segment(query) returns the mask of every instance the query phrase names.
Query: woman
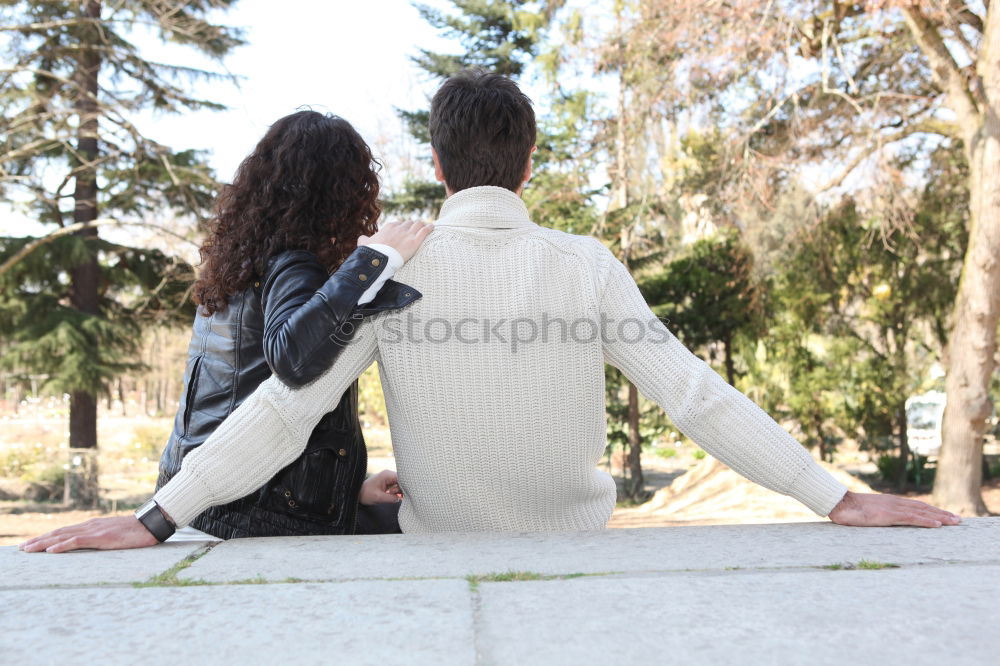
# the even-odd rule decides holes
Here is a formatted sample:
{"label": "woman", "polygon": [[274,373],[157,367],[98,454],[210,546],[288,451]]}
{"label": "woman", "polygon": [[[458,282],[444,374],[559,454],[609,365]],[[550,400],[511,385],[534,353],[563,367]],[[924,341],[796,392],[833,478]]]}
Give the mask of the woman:
{"label": "woman", "polygon": [[[373,313],[403,307],[420,297],[415,290],[387,279],[414,253],[432,227],[416,223],[393,224],[377,232],[379,182],[376,162],[361,136],[342,118],[304,110],[277,121],[239,167],[233,183],[219,195],[212,231],[201,249],[203,268],[193,291],[199,307],[188,355],[183,394],[172,434],[162,457],[157,489],[179,471],[183,457],[203,443],[215,428],[272,373],[292,387],[303,386],[330,367],[361,319]],[[383,473],[364,484],[368,458],[357,413],[356,382],[333,412],[326,414],[315,428],[305,453],[257,492],[226,505],[209,508],[194,521],[191,527],[219,538],[329,534],[398,531],[393,518],[362,513],[359,527],[358,503],[397,502],[394,473]]]}
{"label": "woman", "polygon": [[[387,279],[415,252],[432,227],[412,222],[375,227],[379,216],[377,163],[360,135],[342,118],[304,110],[276,121],[238,170],[233,182],[218,197],[212,231],[201,249],[203,268],[193,290],[198,307],[188,357],[183,393],[172,434],[161,459],[158,489],[180,470],[183,458],[201,445],[221,422],[273,373],[293,388],[307,384],[329,368],[364,316],[405,306],[421,296],[413,289]],[[254,493],[223,506],[211,507],[175,538],[279,536],[399,531],[395,518],[399,491],[393,471],[365,480],[367,456],[357,412],[357,383],[353,384],[334,410],[317,423],[304,454]],[[76,526],[59,529],[22,544],[22,549],[55,552],[88,546],[68,536]],[[174,530],[153,502],[136,515],[156,540],[163,540]],[[382,513],[359,510],[359,502],[391,509]]]}
{"label": "woman", "polygon": [[[199,307],[189,351],[183,394],[171,436],[161,460],[158,488],[178,472],[184,457],[203,443],[219,424],[273,373],[292,387],[305,385],[329,368],[364,316],[403,307],[420,297],[418,291],[387,279],[414,253],[433,227],[411,222],[375,227],[379,216],[377,164],[365,142],[349,123],[335,116],[305,110],[278,120],[241,164],[232,183],[218,197],[211,233],[201,249],[203,268],[193,290]],[[391,471],[365,481],[367,455],[357,412],[357,383],[316,426],[303,455],[252,495],[203,512],[181,536],[227,538],[399,531],[395,518],[399,490]],[[67,526],[23,543],[22,550],[58,552],[89,546],[74,535],[78,526]],[[153,502],[135,515],[158,541],[174,531]],[[359,505],[359,501],[391,510],[384,513]],[[88,521],[111,525],[118,517]]]}

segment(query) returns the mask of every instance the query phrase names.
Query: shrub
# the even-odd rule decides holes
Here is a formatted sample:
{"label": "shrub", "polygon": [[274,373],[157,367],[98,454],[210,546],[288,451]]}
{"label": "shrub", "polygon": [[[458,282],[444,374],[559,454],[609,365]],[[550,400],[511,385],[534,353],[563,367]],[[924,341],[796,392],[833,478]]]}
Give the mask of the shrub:
{"label": "shrub", "polygon": [[985,479],[991,479],[1000,477],[1000,457],[991,464],[987,464],[987,472],[985,475]]}
{"label": "shrub", "polygon": [[53,452],[39,442],[33,445],[20,443],[6,444],[0,444],[0,478],[22,478],[33,473],[35,467],[50,460]]}
{"label": "shrub", "polygon": [[158,459],[170,436],[172,428],[172,423],[167,421],[137,423],[133,428],[133,439],[136,455],[147,457],[152,460]]}
{"label": "shrub", "polygon": [[[930,465],[926,456],[915,454],[908,459],[906,469],[906,481],[920,486],[933,484],[935,473],[935,467]],[[881,454],[876,463],[881,478],[886,481],[895,481],[899,457],[888,454]]]}

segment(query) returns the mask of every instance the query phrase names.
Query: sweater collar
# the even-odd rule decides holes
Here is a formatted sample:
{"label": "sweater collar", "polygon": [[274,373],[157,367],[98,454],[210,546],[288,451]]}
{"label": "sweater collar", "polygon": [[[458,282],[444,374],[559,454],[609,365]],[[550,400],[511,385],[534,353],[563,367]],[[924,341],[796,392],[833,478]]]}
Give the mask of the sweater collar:
{"label": "sweater collar", "polygon": [[462,190],[454,194],[445,201],[435,225],[471,227],[489,229],[509,229],[530,226],[534,224],[530,219],[526,205],[517,194],[504,188],[492,186],[479,186]]}

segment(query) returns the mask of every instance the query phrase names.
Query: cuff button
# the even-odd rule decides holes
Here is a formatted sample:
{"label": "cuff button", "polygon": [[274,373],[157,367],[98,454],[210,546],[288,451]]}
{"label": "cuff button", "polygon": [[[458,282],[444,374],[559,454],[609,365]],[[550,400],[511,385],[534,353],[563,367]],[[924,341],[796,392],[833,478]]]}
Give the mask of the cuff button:
{"label": "cuff button", "polygon": [[380,265],[380,259],[376,258],[374,258],[371,260],[371,264],[376,267]]}
{"label": "cuff button", "polygon": [[367,280],[368,279],[366,274],[359,274],[358,277],[359,280],[363,282]]}

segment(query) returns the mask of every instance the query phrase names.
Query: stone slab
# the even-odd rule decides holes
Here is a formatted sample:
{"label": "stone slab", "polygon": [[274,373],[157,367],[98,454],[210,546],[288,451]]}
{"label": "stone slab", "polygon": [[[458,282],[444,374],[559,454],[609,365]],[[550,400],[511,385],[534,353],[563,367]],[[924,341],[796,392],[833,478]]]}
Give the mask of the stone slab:
{"label": "stone slab", "polygon": [[479,589],[478,643],[482,664],[554,665],[659,664],[725,665],[746,664],[800,665],[878,664],[882,666],[986,665],[999,663],[1000,637],[996,622],[1000,614],[1000,566],[948,565],[894,570],[703,572],[507,583],[481,583]]}
{"label": "stone slab", "polygon": [[36,553],[25,553],[18,550],[16,546],[0,547],[0,589],[62,585],[115,584],[142,582],[169,569],[187,557],[205,548],[206,543],[180,543],[176,544],[164,544],[151,548],[111,551],[76,551],[60,554]]}
{"label": "stone slab", "polygon": [[380,666],[398,664],[469,665],[475,662],[470,592],[466,581],[370,581],[326,584],[281,584],[132,588],[106,588],[0,591],[0,654],[5,664],[56,664],[97,663],[106,666],[141,664],[370,664]]}
{"label": "stone slab", "polygon": [[293,577],[310,580],[340,580],[397,577],[451,577],[517,571],[551,574],[725,569],[734,568],[819,566],[868,559],[901,564],[956,562],[980,563],[1000,561],[1000,518],[967,519],[961,526],[933,529],[903,528],[847,528],[827,522],[761,525],[703,526],[608,530],[596,532],[509,534],[424,534],[232,540],[219,545],[181,574],[181,578],[225,582],[260,576],[270,581]]}

